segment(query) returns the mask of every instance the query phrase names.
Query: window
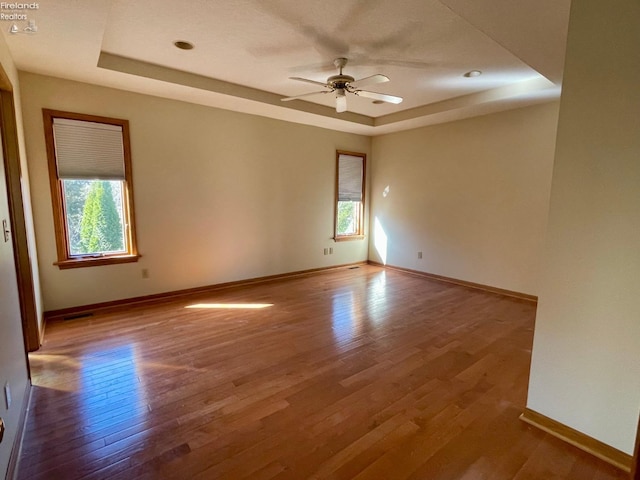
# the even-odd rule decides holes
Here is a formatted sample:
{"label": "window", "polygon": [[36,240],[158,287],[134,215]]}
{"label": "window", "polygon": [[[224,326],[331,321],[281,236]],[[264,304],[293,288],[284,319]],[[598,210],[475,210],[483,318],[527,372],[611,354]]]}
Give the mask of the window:
{"label": "window", "polygon": [[363,238],[364,234],[364,196],[365,174],[366,154],[337,151],[337,176],[335,222],[335,240],[338,241]]}
{"label": "window", "polygon": [[134,262],[138,260],[135,238],[128,121],[45,109],[43,111],[58,260],[55,264],[62,268],[68,268]]}

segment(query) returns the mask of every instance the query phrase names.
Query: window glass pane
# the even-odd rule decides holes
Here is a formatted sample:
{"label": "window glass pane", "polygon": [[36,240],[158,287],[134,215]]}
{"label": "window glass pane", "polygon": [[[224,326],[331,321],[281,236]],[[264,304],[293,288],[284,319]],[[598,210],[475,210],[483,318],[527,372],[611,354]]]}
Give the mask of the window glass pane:
{"label": "window glass pane", "polygon": [[123,182],[116,180],[76,180],[64,179],[63,184],[64,199],[70,256],[105,254],[126,252],[123,207]]}
{"label": "window glass pane", "polygon": [[358,215],[359,213],[359,206],[360,202],[348,201],[338,201],[337,216],[337,235],[352,235],[358,233],[359,221]]}

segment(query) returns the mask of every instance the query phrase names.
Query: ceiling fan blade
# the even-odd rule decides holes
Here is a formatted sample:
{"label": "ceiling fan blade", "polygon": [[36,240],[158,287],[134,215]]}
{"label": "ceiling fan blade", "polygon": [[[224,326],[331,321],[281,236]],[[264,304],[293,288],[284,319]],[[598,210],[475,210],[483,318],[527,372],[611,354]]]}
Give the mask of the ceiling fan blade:
{"label": "ceiling fan blade", "polygon": [[325,91],[318,91],[300,95],[290,97],[282,98],[281,97],[281,101],[289,101],[298,99],[310,96],[321,94],[326,94],[332,92],[328,90]]}
{"label": "ceiling fan blade", "polygon": [[329,87],[325,83],[308,79],[303,78],[299,77],[289,77],[289,79],[300,81],[317,85],[323,86],[328,88]]}
{"label": "ceiling fan blade", "polygon": [[353,92],[353,93],[359,96],[372,99],[395,104],[400,104],[404,99],[401,97],[390,95],[373,92],[362,90],[357,90]]}
{"label": "ceiling fan blade", "polygon": [[347,111],[347,100],[345,95],[341,95],[343,96],[337,96],[336,99],[336,111],[337,113],[341,113]]}
{"label": "ceiling fan blade", "polygon": [[361,86],[374,84],[388,82],[389,78],[384,75],[380,74],[376,74],[371,76],[360,79],[353,82],[350,82],[349,86],[357,88],[357,87]]}

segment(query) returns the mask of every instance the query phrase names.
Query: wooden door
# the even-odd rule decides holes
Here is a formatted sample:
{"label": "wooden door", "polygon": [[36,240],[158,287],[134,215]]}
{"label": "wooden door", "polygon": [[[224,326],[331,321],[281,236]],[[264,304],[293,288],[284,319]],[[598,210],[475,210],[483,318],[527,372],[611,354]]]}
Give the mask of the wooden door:
{"label": "wooden door", "polygon": [[40,344],[40,332],[35,297],[31,260],[29,250],[23,202],[22,183],[15,111],[12,86],[4,70],[0,64],[0,125],[3,163],[6,180],[6,191],[8,203],[8,216],[7,221],[14,254],[15,272],[17,277],[20,308],[24,336],[25,350],[30,351],[38,350]]}

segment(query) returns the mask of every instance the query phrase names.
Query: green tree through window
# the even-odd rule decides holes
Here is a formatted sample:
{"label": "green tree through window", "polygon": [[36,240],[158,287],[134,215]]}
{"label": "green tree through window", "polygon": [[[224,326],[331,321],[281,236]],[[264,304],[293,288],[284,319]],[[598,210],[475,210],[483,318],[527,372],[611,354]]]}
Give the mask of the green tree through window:
{"label": "green tree through window", "polygon": [[356,202],[347,201],[349,202],[338,201],[337,234],[343,235],[348,234],[352,234],[356,231],[357,213]]}
{"label": "green tree through window", "polygon": [[114,199],[111,182],[107,181],[92,181],[84,206],[82,218],[80,225],[80,249],[83,253],[104,252],[114,252],[124,250],[124,244],[122,224]]}
{"label": "green tree through window", "polygon": [[67,226],[69,241],[70,253],[74,255],[85,253],[81,248],[80,233],[80,227],[87,195],[92,182],[88,180],[63,180],[64,190],[64,195]]}

